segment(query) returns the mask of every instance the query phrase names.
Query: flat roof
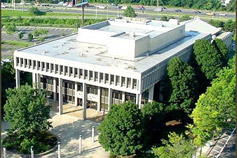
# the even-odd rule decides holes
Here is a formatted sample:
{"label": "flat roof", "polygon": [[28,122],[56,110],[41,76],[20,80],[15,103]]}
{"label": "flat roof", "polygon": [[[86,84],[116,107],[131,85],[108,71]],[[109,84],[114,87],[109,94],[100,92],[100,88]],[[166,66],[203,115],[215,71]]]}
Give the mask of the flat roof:
{"label": "flat roof", "polygon": [[80,42],[76,40],[77,34],[73,34],[73,35],[40,44],[18,50],[14,53],[19,53],[35,55],[36,60],[37,56],[41,56],[53,58],[81,63],[84,65],[90,64],[88,65],[101,66],[105,67],[108,69],[117,69],[128,72],[137,72],[142,73],[156,65],[163,62],[165,60],[191,45],[195,42],[195,40],[204,38],[210,34],[194,32],[190,31],[191,32],[185,32],[186,36],[178,41],[152,54],[138,57],[133,61],[122,59],[115,58],[108,54],[108,50],[106,46],[87,43]]}

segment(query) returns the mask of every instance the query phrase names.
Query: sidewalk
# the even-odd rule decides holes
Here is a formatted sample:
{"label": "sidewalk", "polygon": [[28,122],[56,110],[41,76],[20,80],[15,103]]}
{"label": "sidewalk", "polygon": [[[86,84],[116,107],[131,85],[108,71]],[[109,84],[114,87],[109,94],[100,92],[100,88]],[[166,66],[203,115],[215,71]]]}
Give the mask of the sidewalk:
{"label": "sidewalk", "polygon": [[[53,118],[49,120],[52,121],[53,129],[49,130],[60,138],[61,146],[61,158],[72,158],[79,157],[78,151],[79,143],[78,138],[79,140],[79,135],[82,135],[82,152],[80,156],[80,158],[109,158],[109,153],[105,151],[99,143],[98,140],[98,133],[95,129],[95,142],[91,142],[91,130],[92,126],[98,127],[99,123],[93,122],[89,120],[84,121],[78,118],[65,114],[61,115],[57,115],[55,112],[51,112],[50,115]],[[57,158],[58,153],[56,151],[48,155],[41,157],[44,158]],[[7,124],[3,122],[2,139],[5,135],[4,131],[5,131]],[[8,155],[6,156],[11,157],[17,158],[20,156],[14,155]]]}

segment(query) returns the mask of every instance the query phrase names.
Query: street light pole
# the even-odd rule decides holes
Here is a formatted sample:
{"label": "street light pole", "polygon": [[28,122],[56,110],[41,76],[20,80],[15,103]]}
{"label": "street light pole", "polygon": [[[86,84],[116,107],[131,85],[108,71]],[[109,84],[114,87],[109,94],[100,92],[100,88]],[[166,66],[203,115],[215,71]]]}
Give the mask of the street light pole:
{"label": "street light pole", "polygon": [[107,21],[108,19],[108,0],[107,1]]}
{"label": "street light pole", "polygon": [[96,20],[97,18],[97,8],[98,8],[96,4]]}
{"label": "street light pole", "polygon": [[157,0],[157,7],[158,9],[159,2],[158,1],[160,0]]}

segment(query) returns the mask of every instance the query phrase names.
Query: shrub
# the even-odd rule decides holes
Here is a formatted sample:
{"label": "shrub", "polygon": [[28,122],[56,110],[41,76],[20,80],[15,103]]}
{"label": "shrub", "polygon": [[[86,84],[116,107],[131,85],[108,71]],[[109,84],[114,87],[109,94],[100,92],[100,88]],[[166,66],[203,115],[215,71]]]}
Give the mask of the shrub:
{"label": "shrub", "polygon": [[28,38],[28,41],[33,41],[33,37],[32,33],[29,33],[28,36],[27,40]]}
{"label": "shrub", "polygon": [[32,15],[42,15],[44,13],[42,12],[36,7],[31,7],[33,8],[30,8],[28,12]]}
{"label": "shrub", "polygon": [[24,35],[23,32],[19,32],[18,35],[19,39],[22,39]]}
{"label": "shrub", "polygon": [[6,30],[7,33],[10,34],[14,33],[16,30],[16,25],[14,24],[10,24],[12,25],[7,25],[5,26]]}

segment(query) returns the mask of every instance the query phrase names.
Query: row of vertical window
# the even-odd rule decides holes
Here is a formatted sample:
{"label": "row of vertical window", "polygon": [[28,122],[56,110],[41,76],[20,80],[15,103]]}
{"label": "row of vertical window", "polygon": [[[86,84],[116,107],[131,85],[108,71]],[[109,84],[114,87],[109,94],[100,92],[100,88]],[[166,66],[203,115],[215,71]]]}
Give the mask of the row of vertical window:
{"label": "row of vertical window", "polygon": [[71,77],[75,77],[81,79],[89,80],[90,81],[94,81],[102,83],[111,84],[117,86],[134,89],[138,88],[137,87],[137,80],[135,79],[123,77],[105,73],[97,72],[89,70],[82,69],[66,66],[49,63],[26,59],[16,57],[16,65],[21,67],[28,68],[35,70],[38,70],[53,73]]}

